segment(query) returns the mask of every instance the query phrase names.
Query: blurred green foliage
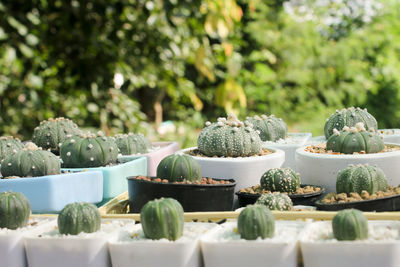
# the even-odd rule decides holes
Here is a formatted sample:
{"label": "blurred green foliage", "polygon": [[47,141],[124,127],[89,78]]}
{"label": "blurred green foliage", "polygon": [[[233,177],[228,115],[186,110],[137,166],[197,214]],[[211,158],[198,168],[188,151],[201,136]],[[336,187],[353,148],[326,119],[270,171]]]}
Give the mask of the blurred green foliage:
{"label": "blurred green foliage", "polygon": [[[342,24],[329,29],[328,34],[323,34],[317,21],[296,21],[284,8],[284,0],[92,0],[54,1],[42,0],[22,1],[2,0],[0,6],[0,134],[11,134],[30,140],[33,129],[41,120],[57,116],[67,116],[87,129],[100,129],[109,134],[131,131],[145,132],[153,139],[176,139],[184,146],[195,145],[198,132],[206,120],[212,120],[229,112],[236,112],[243,118],[248,115],[264,113],[277,115],[287,121],[292,131],[306,131],[321,135],[324,121],[334,110],[347,106],[365,106],[378,120],[380,128],[400,127],[400,111],[397,107],[400,97],[400,12],[398,1],[382,1],[384,6],[370,23],[361,23],[358,16],[354,22],[345,17]],[[158,128],[162,120],[175,120],[175,127],[169,132],[163,132]],[[122,85],[114,83],[115,73],[123,74],[124,81]]]}

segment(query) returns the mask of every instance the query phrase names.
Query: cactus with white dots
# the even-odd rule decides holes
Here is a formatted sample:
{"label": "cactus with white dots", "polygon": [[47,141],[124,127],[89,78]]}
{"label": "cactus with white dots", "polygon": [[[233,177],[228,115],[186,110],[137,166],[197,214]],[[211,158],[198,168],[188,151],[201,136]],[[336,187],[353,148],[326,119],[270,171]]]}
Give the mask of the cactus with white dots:
{"label": "cactus with white dots", "polygon": [[274,192],[274,191],[290,193],[294,193],[300,185],[300,178],[299,174],[295,173],[291,168],[272,168],[263,174],[260,181],[261,188],[270,191]]}
{"label": "cactus with white dots", "polygon": [[257,115],[253,117],[247,117],[246,121],[247,121],[253,124],[254,128],[260,132],[260,137],[262,141],[276,141],[280,139],[285,139],[288,131],[288,128],[285,122],[280,118],[278,118],[273,115],[268,116],[264,115],[259,116]]}
{"label": "cactus with white dots", "polygon": [[59,148],[64,141],[68,138],[74,135],[80,134],[80,131],[77,125],[71,120],[61,117],[55,119],[51,118],[41,122],[39,126],[34,129],[34,133],[32,137],[32,141],[38,146],[44,149],[49,149],[53,152],[58,154]]}
{"label": "cactus with white dots", "polygon": [[198,142],[198,150],[203,154],[207,156],[230,157],[245,157],[258,154],[262,152],[261,140],[257,131],[253,129],[253,125],[249,122],[243,122],[238,120],[236,116],[230,114],[227,118],[219,118],[216,123],[206,122],[206,126],[199,135]]}
{"label": "cactus with white dots", "polygon": [[325,138],[328,139],[333,133],[335,129],[340,130],[344,128],[345,126],[350,127],[354,127],[357,123],[362,122],[366,130],[373,129],[377,130],[378,128],[377,122],[375,118],[365,109],[351,107],[346,109],[338,110],[334,113],[327,119],[325,124],[324,129]]}
{"label": "cactus with white dots", "polygon": [[20,140],[11,136],[2,136],[4,137],[0,137],[0,161],[4,159],[6,156],[11,154],[15,151],[23,150],[22,149],[22,144]]}
{"label": "cactus with white dots", "polygon": [[115,141],[122,155],[129,155],[141,153],[147,153],[152,146],[150,141],[142,134],[137,134],[130,133],[126,134],[121,134],[115,135]]}
{"label": "cactus with white dots", "polygon": [[117,162],[118,152],[118,148],[115,142],[115,139],[111,137],[107,137],[102,134],[98,135],[92,134],[82,134],[78,136],[74,136],[63,142],[60,151],[60,155],[63,162],[63,167],[70,168],[75,168],[96,167],[105,166],[109,164]]}
{"label": "cactus with white dots", "polygon": [[271,193],[263,194],[257,199],[256,204],[261,204],[266,206],[271,210],[285,211],[292,210],[293,205],[292,201],[288,195],[284,193],[280,193],[274,192],[275,193]]}
{"label": "cactus with white dots", "polygon": [[26,148],[19,151],[15,151],[11,154],[6,157],[1,163],[1,172],[4,177],[16,176],[21,177],[33,177],[58,174],[60,173],[60,161],[57,156],[50,152],[39,148],[35,150],[27,149]]}
{"label": "cactus with white dots", "polygon": [[375,153],[382,151],[386,147],[383,141],[383,137],[378,134],[374,129],[366,130],[363,123],[359,122],[361,123],[357,123],[355,127],[349,127],[345,126],[341,132],[336,129],[334,129],[333,133],[327,141],[326,145],[326,149],[334,152],[338,152],[346,154],[352,154],[356,152]]}

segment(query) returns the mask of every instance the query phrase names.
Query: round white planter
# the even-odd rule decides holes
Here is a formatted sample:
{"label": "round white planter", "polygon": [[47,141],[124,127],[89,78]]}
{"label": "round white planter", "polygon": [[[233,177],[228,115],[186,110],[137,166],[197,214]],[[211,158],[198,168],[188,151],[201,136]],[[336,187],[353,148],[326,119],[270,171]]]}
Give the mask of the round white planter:
{"label": "round white planter", "polygon": [[[273,153],[261,156],[241,157],[232,158],[232,157],[223,158],[217,157],[207,157],[191,156],[200,164],[203,177],[207,177],[225,179],[234,179],[237,183],[235,191],[258,184],[263,173],[272,168],[276,168],[281,167],[285,159],[285,152],[279,149],[275,149],[267,147],[269,150],[274,151]],[[184,153],[197,148],[193,147],[182,150]]]}
{"label": "round white planter", "polygon": [[285,153],[285,160],[282,166],[280,166],[285,168],[288,167],[295,171],[296,171],[295,153],[296,149],[305,145],[312,136],[312,134],[310,133],[288,133],[288,137],[284,140],[275,142],[267,141],[268,142],[263,142],[263,147],[269,147],[271,148],[283,150]]}
{"label": "round white planter", "polygon": [[400,129],[379,129],[378,132],[380,132],[383,136],[385,142],[391,143],[400,144]]}
{"label": "round white planter", "polygon": [[[400,151],[387,152],[383,153],[364,154],[354,155],[342,155],[322,154],[306,152],[304,147],[296,149],[296,160],[297,170],[300,174],[302,183],[322,186],[326,188],[327,192],[336,192],[336,180],[338,172],[346,167],[350,164],[366,164],[375,165],[381,168],[386,175],[389,185],[396,186],[400,184]],[[386,145],[390,145],[387,142]]]}

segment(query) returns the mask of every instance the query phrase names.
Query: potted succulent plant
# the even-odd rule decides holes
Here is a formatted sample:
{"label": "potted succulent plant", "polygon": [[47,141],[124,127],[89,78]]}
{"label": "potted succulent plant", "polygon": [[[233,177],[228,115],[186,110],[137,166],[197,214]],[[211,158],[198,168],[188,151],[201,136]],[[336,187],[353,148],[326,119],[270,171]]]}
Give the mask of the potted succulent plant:
{"label": "potted succulent plant", "polygon": [[262,148],[262,142],[257,132],[253,128],[251,123],[239,121],[235,115],[229,115],[228,118],[219,118],[217,123],[207,122],[205,127],[200,134],[198,140],[198,147],[187,148],[182,151],[194,158],[200,165],[204,176],[216,178],[229,178],[234,179],[237,183],[237,188],[244,188],[256,184],[263,173],[268,169],[281,166],[285,159],[285,153],[279,149],[268,149]]}
{"label": "potted succulent plant", "polygon": [[104,136],[100,131],[97,135],[93,134],[82,134],[71,137],[62,143],[60,150],[60,154],[62,161],[62,171],[72,172],[89,171],[101,171],[103,174],[103,200],[100,205],[105,202],[128,190],[126,177],[133,175],[146,175],[147,171],[147,161],[145,157],[139,157],[133,158],[129,161],[122,163],[118,161],[118,147],[113,138]]}
{"label": "potted succulent plant", "polygon": [[71,120],[61,117],[53,119],[53,118],[40,122],[40,125],[35,128],[32,138],[32,142],[46,150],[49,150],[57,155],[59,154],[59,149],[62,143],[68,138],[81,132],[76,124]]}
{"label": "potted succulent plant", "polygon": [[29,219],[30,213],[31,212],[29,200],[21,193],[17,192],[4,192],[0,194],[0,250],[1,264],[2,266],[23,267],[27,267],[25,252],[24,236],[26,233],[39,230],[44,225],[50,221],[47,219]]}
{"label": "potted succulent plant", "polygon": [[304,222],[294,221],[275,221],[273,215],[265,205],[249,205],[240,212],[237,222],[227,222],[211,230],[201,237],[201,245],[204,258],[205,266],[210,267],[224,266],[239,267],[248,265],[255,266],[265,266],[263,265],[276,266],[295,267],[298,263],[298,246],[297,241],[305,224]]}
{"label": "potted succulent plant", "polygon": [[151,143],[143,134],[137,134],[130,133],[126,134],[120,134],[115,136],[115,140],[120,151],[120,155],[118,157],[123,163],[139,156],[143,156],[147,158],[147,176],[155,176],[158,164],[160,163],[162,159],[169,155],[174,153],[179,150],[179,144],[176,142],[155,142]]}
{"label": "potted succulent plant", "polygon": [[292,170],[291,168],[272,168],[267,171],[261,176],[259,184],[247,188],[243,188],[236,192],[239,202],[239,206],[243,207],[249,204],[254,204],[261,195],[274,192],[283,193],[287,193],[294,205],[304,205],[306,206],[313,205],[316,200],[325,192],[324,188],[318,186],[306,185],[300,185],[300,175]]}
{"label": "potted succulent plant", "polygon": [[360,165],[350,165],[345,169],[341,170],[338,174],[336,181],[336,193],[329,193],[321,200],[315,203],[318,209],[327,210],[339,210],[349,208],[354,208],[365,211],[392,211],[400,209],[400,202],[399,197],[400,191],[400,187],[393,187],[388,185],[386,177],[383,171],[379,167],[366,164],[364,165],[358,164]]}
{"label": "potted succulent plant", "polygon": [[347,167],[348,164],[363,164],[367,163],[378,166],[383,170],[390,185],[396,185],[400,184],[400,178],[398,173],[400,173],[400,165],[396,163],[400,160],[400,146],[383,142],[382,137],[372,128],[367,131],[362,123],[357,123],[355,127],[349,127],[345,126],[341,132],[335,129],[325,144],[314,145],[310,145],[296,150],[296,162],[299,172],[303,178],[303,182],[322,186],[326,188],[328,192],[334,192],[336,185],[336,177],[339,171]]}
{"label": "potted succulent plant", "polygon": [[57,156],[50,152],[39,148],[25,148],[19,151],[15,151],[3,159],[1,166],[1,172],[4,178],[0,180],[0,191],[11,191],[23,193],[30,200],[32,212],[39,213],[51,213],[58,212],[67,204],[76,201],[85,201],[93,203],[97,203],[101,201],[102,197],[103,180],[102,173],[97,171],[92,173],[84,172],[60,174],[60,161]]}
{"label": "potted succulent plant", "polygon": [[322,266],[329,267],[340,266],[344,267],[357,266],[397,266],[400,260],[400,256],[398,252],[400,248],[399,235],[400,224],[396,221],[368,221],[360,211],[352,209],[339,211],[335,216],[332,221],[321,221],[313,223],[306,229],[300,240],[301,249],[304,263],[304,267],[313,267]]}
{"label": "potted succulent plant", "polygon": [[264,115],[259,116],[257,115],[253,117],[247,117],[246,121],[250,122],[257,131],[259,131],[261,140],[263,141],[263,147],[280,149],[285,152],[285,160],[282,167],[289,167],[296,170],[295,157],[295,150],[300,147],[305,145],[307,141],[311,138],[312,134],[310,133],[288,133],[288,128],[285,122],[280,118],[278,118],[273,115],[268,116]]}
{"label": "potted succulent plant", "polygon": [[183,209],[179,202],[170,198],[161,198],[149,202],[142,208],[140,216],[141,224],[137,224],[134,229],[121,231],[117,236],[115,235],[109,242],[109,248],[113,267],[126,267],[133,266],[150,267],[155,266],[178,267],[198,267],[202,266],[202,258],[199,239],[202,234],[216,225],[209,223],[184,223],[184,218]]}
{"label": "potted succulent plant", "polygon": [[57,221],[50,224],[41,231],[29,236],[25,238],[26,249],[28,265],[32,267],[76,266],[97,267],[111,267],[107,244],[107,240],[110,234],[124,224],[121,220],[107,221],[102,222],[100,215],[97,209],[93,204],[80,202],[67,204],[59,215]]}
{"label": "potted succulent plant", "polygon": [[128,177],[128,187],[130,208],[130,212],[139,212],[147,202],[157,198],[166,197],[170,197],[175,199],[181,203],[185,211],[232,211],[235,185],[235,181],[231,179],[215,179],[203,177],[201,168],[198,162],[190,156],[183,154],[173,154],[163,159],[157,167],[157,177],[150,177],[138,176]]}

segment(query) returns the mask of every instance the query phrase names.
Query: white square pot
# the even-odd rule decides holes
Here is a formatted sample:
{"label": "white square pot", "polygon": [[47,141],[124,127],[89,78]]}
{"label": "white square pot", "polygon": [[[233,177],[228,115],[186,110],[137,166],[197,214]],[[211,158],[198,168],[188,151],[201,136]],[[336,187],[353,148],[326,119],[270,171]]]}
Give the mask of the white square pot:
{"label": "white square pot", "polygon": [[166,239],[156,240],[146,239],[143,235],[142,227],[138,224],[133,231],[129,231],[121,232],[118,237],[111,239],[109,243],[109,248],[113,267],[152,267],[156,266],[171,267],[202,267],[202,259],[199,241],[201,235],[206,231],[214,227],[216,224],[198,223],[185,223],[183,236],[179,239],[175,241],[170,241]]}
{"label": "white square pot", "polygon": [[378,266],[387,267],[398,267],[400,264],[400,243],[399,238],[400,222],[388,221],[369,221],[369,237],[367,240],[345,241],[338,241],[332,237],[332,232],[331,221],[326,221],[322,222],[316,222],[310,225],[305,231],[300,240],[302,254],[303,256],[304,267],[352,267],[356,266],[369,267],[374,267]]}
{"label": "white square pot", "polygon": [[[279,149],[272,149],[273,153],[261,156],[239,157],[211,157],[191,156],[201,165],[202,176],[220,179],[233,179],[237,182],[235,190],[237,191],[243,188],[246,188],[254,185],[259,184],[261,176],[268,170],[272,168],[279,168],[283,163],[285,159],[285,152]],[[193,147],[182,150],[183,153],[186,153],[197,148]]]}
{"label": "white square pot", "polygon": [[39,218],[30,218],[27,227],[21,228],[15,230],[11,230],[3,228],[0,228],[0,267],[26,267],[27,265],[25,251],[24,236],[31,234],[37,231],[39,231],[49,223],[51,219]]}
{"label": "white square pot", "polygon": [[249,240],[240,239],[240,235],[234,232],[238,222],[234,222],[228,222],[210,231],[201,238],[201,243],[204,259],[205,267],[217,267],[226,266],[233,267],[256,266],[293,267],[297,267],[298,261],[298,240],[305,223],[298,221],[276,221],[275,228],[275,233],[274,237],[265,239]]}
{"label": "white square pot", "polygon": [[52,223],[43,231],[33,236],[30,236],[25,239],[26,254],[29,267],[69,267],[73,266],[96,267],[110,267],[111,265],[108,251],[107,240],[114,231],[125,224],[135,225],[132,220],[116,220],[110,221],[104,220],[101,225],[101,229],[97,232],[93,233],[81,233],[78,235],[60,235],[57,226],[57,222]]}
{"label": "white square pot", "polygon": [[288,135],[286,139],[281,139],[275,142],[267,141],[268,142],[263,142],[263,147],[268,148],[268,147],[283,150],[285,153],[285,160],[281,167],[286,168],[288,167],[295,171],[296,171],[296,167],[295,154],[296,149],[305,145],[311,137],[313,135],[310,133],[288,133]]}

